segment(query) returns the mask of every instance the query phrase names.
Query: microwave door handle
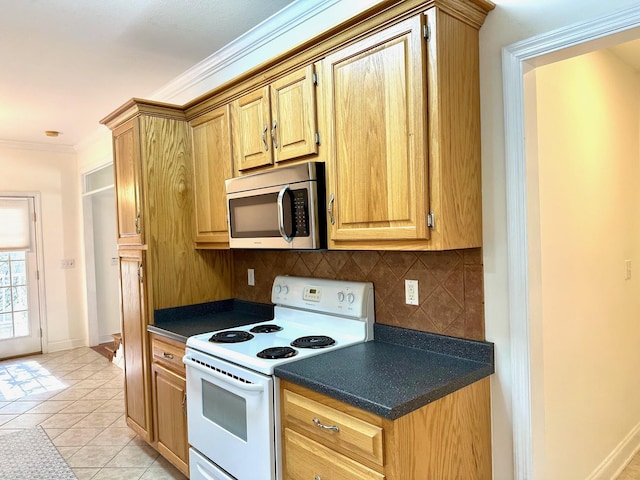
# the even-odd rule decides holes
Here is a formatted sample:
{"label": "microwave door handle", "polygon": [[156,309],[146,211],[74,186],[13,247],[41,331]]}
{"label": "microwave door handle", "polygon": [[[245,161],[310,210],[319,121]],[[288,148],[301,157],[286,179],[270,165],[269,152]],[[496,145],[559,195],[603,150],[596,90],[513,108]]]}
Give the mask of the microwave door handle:
{"label": "microwave door handle", "polygon": [[277,198],[278,216],[278,224],[279,232],[284,240],[289,243],[292,243],[293,237],[287,235],[284,223],[284,196],[290,189],[289,185],[285,185],[280,191]]}

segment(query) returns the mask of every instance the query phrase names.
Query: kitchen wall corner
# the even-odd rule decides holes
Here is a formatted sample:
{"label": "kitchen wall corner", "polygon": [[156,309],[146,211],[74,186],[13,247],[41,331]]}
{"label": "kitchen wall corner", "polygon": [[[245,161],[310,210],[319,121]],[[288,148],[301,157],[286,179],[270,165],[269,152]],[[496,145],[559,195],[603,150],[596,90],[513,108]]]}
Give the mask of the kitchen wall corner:
{"label": "kitchen wall corner", "polygon": [[[232,250],[233,270],[232,291],[235,298],[251,301],[270,303],[270,291],[275,276],[283,274],[323,278],[374,282],[376,298],[376,322],[440,334],[479,340],[485,338],[482,249],[470,249],[432,252],[348,251],[298,252],[259,250]],[[404,279],[419,280],[419,306],[405,305]],[[247,271],[251,267],[255,272],[255,286],[247,286]]]}

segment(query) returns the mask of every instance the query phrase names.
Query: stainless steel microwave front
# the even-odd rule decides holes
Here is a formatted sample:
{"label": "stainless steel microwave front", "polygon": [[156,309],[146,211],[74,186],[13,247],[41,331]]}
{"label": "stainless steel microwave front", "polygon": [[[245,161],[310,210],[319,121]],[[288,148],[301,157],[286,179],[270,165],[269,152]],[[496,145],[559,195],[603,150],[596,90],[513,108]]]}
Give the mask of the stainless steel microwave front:
{"label": "stainless steel microwave front", "polygon": [[284,249],[305,250],[326,248],[326,217],[324,213],[324,163],[310,162],[289,167],[278,168],[262,173],[226,180],[229,238],[230,248],[265,249]]}

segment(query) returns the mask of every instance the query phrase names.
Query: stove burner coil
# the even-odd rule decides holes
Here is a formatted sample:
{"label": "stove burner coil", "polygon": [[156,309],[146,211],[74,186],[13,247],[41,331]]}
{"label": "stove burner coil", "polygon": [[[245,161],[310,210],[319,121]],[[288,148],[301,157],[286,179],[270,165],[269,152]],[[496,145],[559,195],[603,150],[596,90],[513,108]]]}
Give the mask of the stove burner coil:
{"label": "stove burner coil", "polygon": [[215,333],[209,338],[209,342],[222,343],[237,343],[251,340],[254,336],[250,333],[245,331],[231,330]]}
{"label": "stove burner coil", "polygon": [[297,350],[287,346],[282,347],[273,347],[262,350],[256,355],[260,358],[269,359],[274,359],[289,358],[294,356],[297,354]]}
{"label": "stove burner coil", "polygon": [[254,327],[250,330],[250,332],[257,333],[271,333],[275,332],[280,331],[283,329],[281,326],[274,324],[265,324],[261,325],[258,325]]}
{"label": "stove burner coil", "polygon": [[305,337],[300,337],[294,340],[290,345],[294,347],[303,348],[322,348],[330,346],[335,344],[335,340],[330,337],[326,336],[303,336]]}

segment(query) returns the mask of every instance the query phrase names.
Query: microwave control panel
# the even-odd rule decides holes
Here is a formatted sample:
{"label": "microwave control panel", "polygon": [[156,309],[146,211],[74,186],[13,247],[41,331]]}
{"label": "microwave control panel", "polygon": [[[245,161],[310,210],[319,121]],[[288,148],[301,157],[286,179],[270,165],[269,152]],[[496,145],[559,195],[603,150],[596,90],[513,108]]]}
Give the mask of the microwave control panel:
{"label": "microwave control panel", "polygon": [[293,212],[295,228],[295,232],[294,236],[299,237],[305,237],[309,236],[308,200],[308,193],[307,189],[301,189],[297,190],[293,190]]}

